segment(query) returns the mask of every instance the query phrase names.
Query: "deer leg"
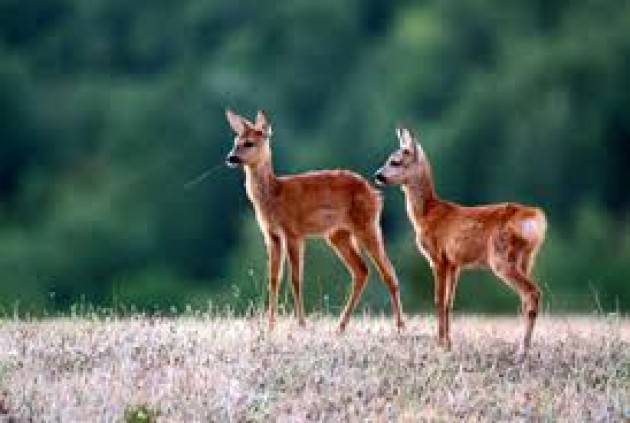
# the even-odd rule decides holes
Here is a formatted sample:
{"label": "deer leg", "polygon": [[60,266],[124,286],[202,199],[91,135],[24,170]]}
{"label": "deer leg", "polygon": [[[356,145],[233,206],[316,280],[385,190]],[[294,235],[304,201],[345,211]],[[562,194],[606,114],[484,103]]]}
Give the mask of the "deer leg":
{"label": "deer leg", "polygon": [[533,280],[519,272],[516,272],[513,278],[519,281],[518,283],[521,287],[521,294],[522,310],[526,320],[525,325],[525,330],[521,346],[521,350],[524,355],[527,352],[531,344],[531,339],[535,323],[538,313],[541,294],[537,284]]}
{"label": "deer leg", "polygon": [[527,250],[524,250],[519,256],[520,264],[519,268],[523,274],[530,278],[532,271],[537,254],[540,248],[540,242],[528,245]]}
{"label": "deer leg", "polygon": [[333,233],[328,237],[328,242],[346,266],[352,277],[353,286],[351,294],[341,316],[339,323],[338,331],[343,332],[360,297],[367,280],[368,269],[357,249],[353,244],[350,232],[341,230]]}
{"label": "deer leg", "polygon": [[526,251],[518,256],[518,261],[517,266],[519,271],[524,275],[529,276],[531,273],[532,264],[533,260],[532,253]]}
{"label": "deer leg", "polygon": [[518,292],[521,300],[522,310],[525,321],[525,326],[523,338],[520,346],[519,357],[523,358],[530,347],[533,330],[538,312],[541,294],[537,284],[528,276],[522,272],[516,264],[510,264],[505,266],[495,266],[493,270],[497,276]]}
{"label": "deer leg", "polygon": [[364,246],[372,258],[377,268],[382,279],[389,289],[392,308],[398,330],[404,329],[404,322],[402,316],[402,308],[400,300],[399,283],[394,268],[389,259],[386,253],[382,236],[380,226],[376,225],[368,234],[360,238]]}
{"label": "deer leg", "polygon": [[458,284],[460,269],[455,267],[450,270],[450,279],[448,287],[448,305],[450,310],[453,309],[456,291]]}
{"label": "deer leg", "polygon": [[299,239],[287,239],[287,247],[289,260],[291,267],[291,278],[295,312],[296,317],[300,326],[305,326],[303,303],[302,283],[303,279],[303,264],[304,260],[303,253],[303,240]]}
{"label": "deer leg", "polygon": [[446,294],[448,279],[448,269],[445,265],[436,263],[434,273],[434,298],[438,320],[438,344],[446,348],[450,348],[450,344],[448,336],[448,308]]}
{"label": "deer leg", "polygon": [[445,310],[444,324],[445,332],[445,344],[450,350],[451,342],[450,332],[451,320],[451,316],[454,302],[455,294],[459,276],[459,269],[454,266],[449,266],[446,271],[444,294],[444,304],[441,305]]}
{"label": "deer leg", "polygon": [[268,257],[268,269],[269,291],[269,307],[268,311],[269,323],[269,328],[271,331],[275,327],[277,310],[278,294],[282,272],[283,250],[282,241],[280,237],[274,234],[269,234],[266,238],[266,242]]}

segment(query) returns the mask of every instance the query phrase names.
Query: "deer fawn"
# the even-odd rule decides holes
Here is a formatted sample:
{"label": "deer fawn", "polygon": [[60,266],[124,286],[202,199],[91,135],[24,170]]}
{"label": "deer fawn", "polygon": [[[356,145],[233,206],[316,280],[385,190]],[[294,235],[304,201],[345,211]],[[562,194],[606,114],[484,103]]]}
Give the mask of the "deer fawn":
{"label": "deer fawn", "polygon": [[378,184],[400,184],[405,196],[407,214],[415,230],[417,247],[430,264],[434,277],[435,302],[438,314],[438,343],[450,349],[449,320],[460,270],[469,267],[489,268],[497,277],[519,293],[526,322],[524,335],[518,356],[523,358],[529,347],[541,296],[539,288],[530,275],[536,254],[544,240],[546,225],[545,215],[540,209],[513,203],[506,203],[472,207],[466,207],[440,199],[435,192],[430,164],[422,149],[408,129],[397,129],[401,149],[394,152],[376,173],[375,178]]}
{"label": "deer fawn", "polygon": [[365,179],[348,171],[338,170],[316,171],[295,175],[277,177],[273,170],[270,144],[271,128],[264,113],[259,110],[254,124],[228,109],[225,116],[236,135],[233,148],[225,160],[230,167],[244,166],[246,192],[254,207],[257,220],[264,237],[268,256],[269,300],[269,327],[273,330],[277,311],[277,298],[282,272],[285,250],[287,251],[291,268],[291,278],[296,317],[300,325],[304,325],[302,290],[304,242],[307,236],[323,236],[345,264],[352,276],[353,288],[340,319],[338,330],[343,331],[367,281],[368,269],[360,254],[360,246],[364,247],[372,258],[383,280],[389,289],[393,312],[398,328],[404,327],[399,296],[399,285],[395,271],[386,253],[380,227],[382,200],[378,191],[372,188]]}

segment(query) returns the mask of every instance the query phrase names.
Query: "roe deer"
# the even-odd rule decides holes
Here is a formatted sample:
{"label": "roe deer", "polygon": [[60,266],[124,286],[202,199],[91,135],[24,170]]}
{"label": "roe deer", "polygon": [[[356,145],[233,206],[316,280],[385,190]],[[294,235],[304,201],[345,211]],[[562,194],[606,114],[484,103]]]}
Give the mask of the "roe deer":
{"label": "roe deer", "polygon": [[225,160],[230,167],[244,166],[246,192],[254,207],[257,220],[264,237],[268,256],[269,302],[269,327],[273,330],[277,311],[277,296],[281,279],[285,250],[287,251],[291,269],[292,290],[296,317],[300,325],[304,325],[302,290],[304,241],[307,236],[323,236],[335,251],[352,275],[353,285],[351,294],[341,316],[338,328],[339,332],[344,331],[352,312],[359,299],[367,279],[368,269],[360,254],[360,246],[364,247],[372,258],[383,280],[389,289],[393,312],[398,328],[404,327],[399,296],[399,285],[395,271],[386,253],[380,226],[382,200],[379,193],[363,178],[349,171],[339,170],[314,171],[296,175],[276,177],[273,170],[270,144],[271,128],[264,113],[259,110],[254,123],[226,109],[226,118],[236,135],[233,148]]}
{"label": "roe deer", "polygon": [[440,199],[435,192],[430,164],[420,145],[408,129],[399,129],[396,131],[401,147],[392,154],[374,176],[378,184],[400,184],[405,196],[407,213],[415,231],[417,247],[429,262],[433,272],[435,300],[438,316],[438,343],[450,349],[449,316],[452,307],[459,274],[462,268],[477,267],[487,268],[519,294],[525,319],[525,329],[518,358],[523,358],[529,347],[541,295],[539,288],[530,275],[535,257],[544,239],[546,228],[546,220],[542,209],[511,203],[506,203],[472,207],[466,207]]}

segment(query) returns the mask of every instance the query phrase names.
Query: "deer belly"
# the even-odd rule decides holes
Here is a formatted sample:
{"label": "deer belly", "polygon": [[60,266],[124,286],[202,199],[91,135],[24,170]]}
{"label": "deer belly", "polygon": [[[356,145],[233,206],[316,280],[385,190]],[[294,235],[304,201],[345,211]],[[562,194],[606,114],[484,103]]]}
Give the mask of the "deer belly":
{"label": "deer belly", "polygon": [[485,262],[486,254],[486,240],[480,236],[471,236],[469,237],[452,239],[448,244],[446,251],[447,251],[447,256],[450,261],[466,267],[473,267],[481,265]]}
{"label": "deer belly", "polygon": [[311,212],[306,216],[304,218],[302,222],[304,230],[309,233],[321,233],[329,231],[332,228],[337,227],[342,225],[344,220],[344,215],[340,210],[332,208],[321,208]]}

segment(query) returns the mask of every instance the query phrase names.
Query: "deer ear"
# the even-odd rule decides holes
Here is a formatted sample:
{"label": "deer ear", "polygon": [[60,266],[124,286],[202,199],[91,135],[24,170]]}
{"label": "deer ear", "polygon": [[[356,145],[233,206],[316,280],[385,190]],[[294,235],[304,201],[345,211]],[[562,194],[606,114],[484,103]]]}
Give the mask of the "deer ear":
{"label": "deer ear", "polygon": [[415,137],[411,131],[407,128],[398,128],[396,132],[399,139],[401,149],[409,151],[416,157],[423,157],[424,153],[420,145],[416,141]]}
{"label": "deer ear", "polygon": [[257,113],[255,123],[255,127],[260,130],[264,132],[267,136],[271,136],[272,131],[266,115],[264,111],[260,110]]}
{"label": "deer ear", "polygon": [[423,149],[420,143],[419,142],[415,142],[413,143],[414,149],[414,153],[416,156],[416,157],[424,159],[426,157]]}
{"label": "deer ear", "polygon": [[248,124],[245,118],[242,117],[231,110],[226,108],[225,114],[229,124],[232,129],[236,134],[240,135],[244,133]]}
{"label": "deer ear", "polygon": [[415,143],[414,138],[412,134],[409,129],[405,128],[398,128],[396,132],[399,140],[400,146],[403,149],[407,149],[412,150]]}
{"label": "deer ear", "polygon": [[265,112],[261,110],[260,109],[257,113],[255,122],[255,126],[259,129],[267,126],[268,124],[267,118]]}

